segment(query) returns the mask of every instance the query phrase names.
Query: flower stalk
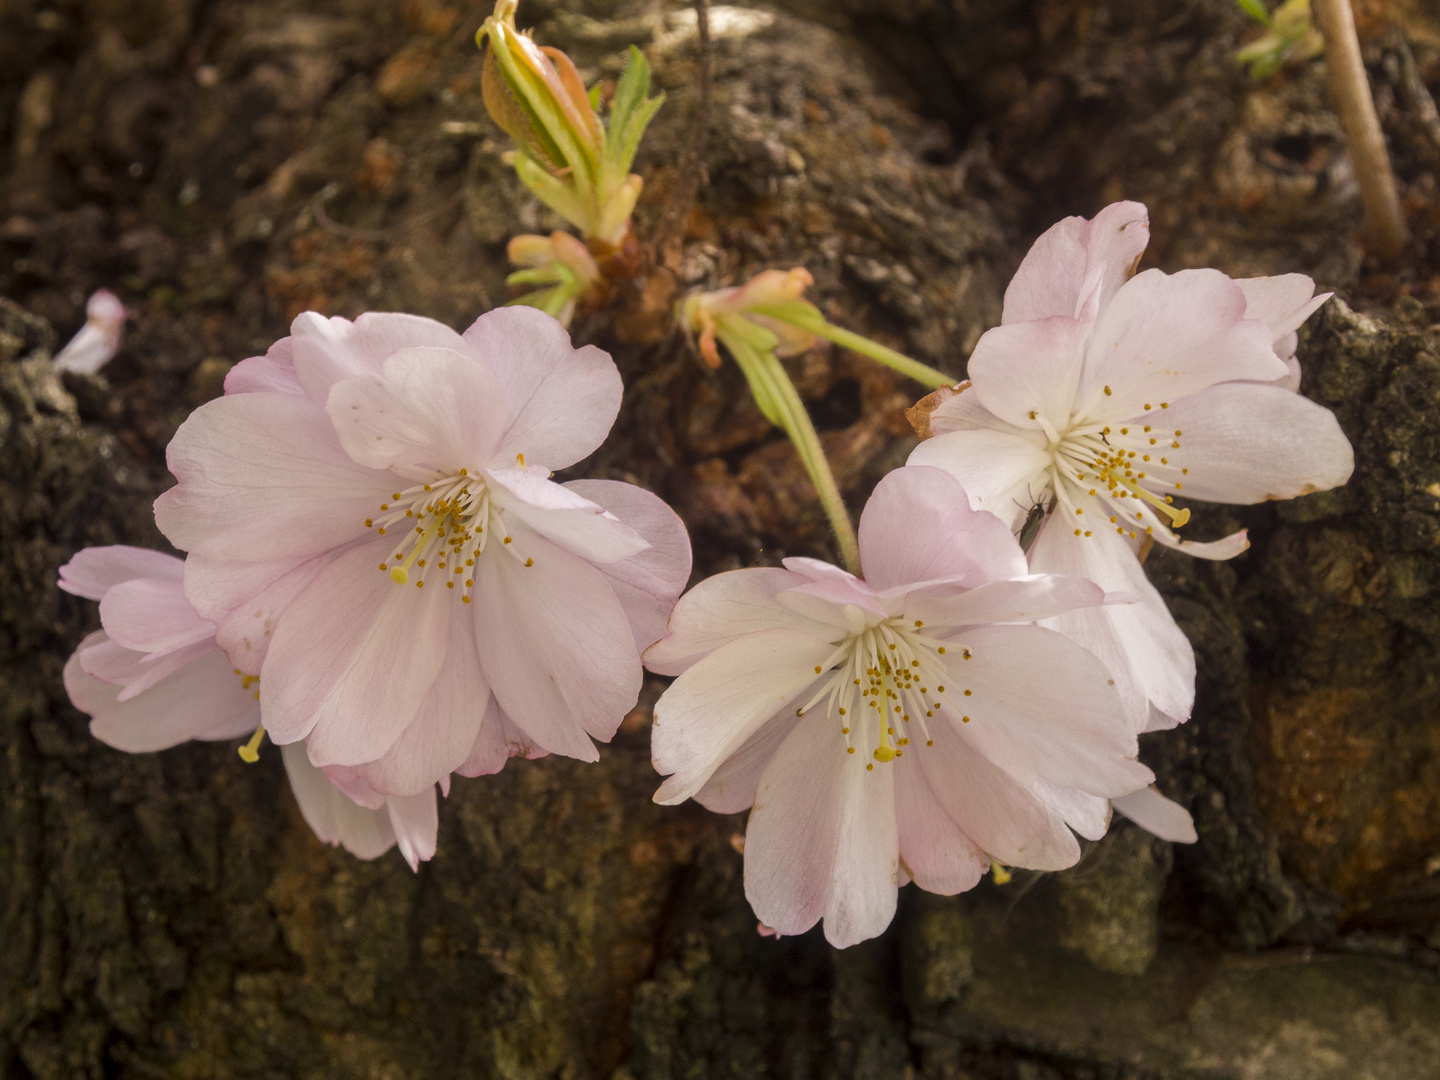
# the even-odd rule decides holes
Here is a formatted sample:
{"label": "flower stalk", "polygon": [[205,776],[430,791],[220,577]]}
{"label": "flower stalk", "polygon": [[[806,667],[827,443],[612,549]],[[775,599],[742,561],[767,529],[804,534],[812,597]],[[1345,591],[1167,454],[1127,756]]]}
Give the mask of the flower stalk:
{"label": "flower stalk", "polygon": [[558,48],[538,46],[515,26],[516,0],[500,0],[477,34],[477,45],[487,44],[481,89],[488,113],[517,145],[514,166],[521,181],[555,212],[580,229],[594,253],[603,258],[620,251],[632,234],[631,215],[643,185],[642,177],[629,171],[642,134],[665,98],[649,98],[650,69],[642,54],[633,47],[611,104],[608,121],[600,120],[598,88],[587,92],[572,60]]}
{"label": "flower stalk", "polygon": [[528,234],[514,237],[506,249],[511,263],[523,268],[510,274],[505,280],[508,285],[538,285],[542,287],[511,300],[508,304],[534,307],[557,319],[561,324],[568,327],[578,301],[601,284],[602,276],[599,267],[582,242],[569,234],[557,231],[549,237]]}
{"label": "flower stalk", "polygon": [[734,359],[747,380],[752,396],[763,415],[789,437],[815,487],[838,544],[843,562],[851,573],[860,574],[859,548],[852,522],[814,426],[793,383],[778,358],[776,351],[779,340],[774,333],[736,314],[725,314],[714,321],[713,332]]}
{"label": "flower stalk", "polygon": [[1375,253],[1386,260],[1398,257],[1407,245],[1409,235],[1362,58],[1352,12],[1348,0],[1315,0],[1315,14],[1325,41],[1331,94],[1343,125],[1360,188]]}

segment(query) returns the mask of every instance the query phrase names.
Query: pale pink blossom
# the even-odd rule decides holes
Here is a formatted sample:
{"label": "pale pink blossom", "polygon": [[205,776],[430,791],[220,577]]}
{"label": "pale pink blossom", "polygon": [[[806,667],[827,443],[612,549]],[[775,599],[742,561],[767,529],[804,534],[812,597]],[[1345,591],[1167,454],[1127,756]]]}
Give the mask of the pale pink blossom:
{"label": "pale pink blossom", "polygon": [[[100,602],[103,629],[87,636],[65,666],[64,679],[72,704],[92,717],[91,732],[115,749],[136,753],[165,749],[192,739],[225,740],[251,734],[262,722],[257,679],[235,670],[215,641],[215,625],[198,616],[183,595],[182,560],[162,553],[124,546],[86,548],[60,569],[60,588]],[[342,845],[360,858],[373,859],[397,843],[412,868],[434,855],[437,826],[435,787],[407,798],[370,797],[355,802],[306,759],[302,744],[284,747],[286,768],[303,817],[323,842]]]}
{"label": "pale pink blossom", "polygon": [[125,307],[115,295],[107,290],[101,289],[92,294],[87,303],[87,322],[54,358],[53,367],[56,372],[71,371],[94,374],[107,364],[118,352],[127,315]]}
{"label": "pale pink blossom", "polygon": [[1105,602],[1101,588],[1080,578],[1030,573],[1018,543],[998,517],[971,509],[960,484],[937,468],[905,467],[883,478],[865,508],[858,532],[864,579],[813,559],[787,558],[783,568],[737,570],[710,578],[683,596],[670,619],[670,635],[645,653],[651,670],[679,676],[657,702],[652,737],[653,764],[668,777],[654,797],[667,805],[692,797],[716,812],[751,811],[744,848],[746,894],[762,924],[785,936],[803,932],[823,917],[827,939],[841,948],[883,932],[894,914],[898,886],[912,880],[928,891],[952,894],[973,887],[994,861],[1047,871],[1072,865],[1081,854],[1075,834],[1098,839],[1108,828],[1111,799],[1146,787],[1153,774],[1136,760],[1137,741],[1106,670],[1089,652],[1033,621]]}
{"label": "pale pink blossom", "polygon": [[679,519],[658,498],[633,485],[599,479],[557,484],[549,476],[592,452],[607,435],[621,402],[621,379],[610,357],[592,346],[576,350],[554,318],[517,306],[484,314],[463,336],[432,320],[399,314],[366,314],[354,322],[304,313],[268,354],[239,363],[227,380],[227,395],[194,412],[170,443],[167,461],[180,482],[156,502],[157,523],[186,552],[185,591],[237,668],[259,676],[267,732],[279,744],[305,740],[309,758],[352,794],[414,795],[450,773],[494,772],[513,753],[557,753],[595,761],[594,739],[608,740],[636,700],[642,679],[639,652],[658,637],[691,568],[688,540]]}
{"label": "pale pink blossom", "polygon": [[1236,281],[1213,269],[1131,274],[1148,240],[1148,214],[1140,203],[1115,203],[1090,220],[1067,218],[1039,237],[1007,289],[1002,324],[983,335],[969,362],[969,381],[930,414],[931,437],[914,450],[909,463],[942,467],[962,482],[975,507],[990,510],[1018,528],[1032,508],[1053,506],[1029,553],[1032,570],[1085,576],[1113,593],[1137,595],[1139,604],[1091,608],[1060,616],[1051,624],[1092,651],[1114,672],[1136,728],[1164,728],[1189,718],[1194,696],[1194,653],[1140,566],[1137,551],[1148,539],[1202,558],[1229,559],[1249,546],[1244,531],[1210,543],[1187,542],[1173,531],[1189,517],[1176,498],[1239,504],[1288,498],[1344,484],[1353,469],[1353,452],[1333,413],[1299,395],[1294,332],[1327,297],[1313,295],[1313,281],[1299,274]]}

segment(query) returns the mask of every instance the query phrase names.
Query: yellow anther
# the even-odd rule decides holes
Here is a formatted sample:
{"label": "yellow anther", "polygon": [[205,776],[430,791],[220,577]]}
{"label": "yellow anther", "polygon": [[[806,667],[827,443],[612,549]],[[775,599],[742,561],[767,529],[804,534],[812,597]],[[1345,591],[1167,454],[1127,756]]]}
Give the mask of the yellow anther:
{"label": "yellow anther", "polygon": [[238,748],[239,755],[244,762],[251,764],[257,762],[259,758],[258,749],[265,735],[265,729],[262,723],[255,731],[247,743]]}
{"label": "yellow anther", "polygon": [[995,884],[1001,886],[1009,883],[1012,879],[1013,875],[1009,870],[992,860],[991,864],[992,876]]}

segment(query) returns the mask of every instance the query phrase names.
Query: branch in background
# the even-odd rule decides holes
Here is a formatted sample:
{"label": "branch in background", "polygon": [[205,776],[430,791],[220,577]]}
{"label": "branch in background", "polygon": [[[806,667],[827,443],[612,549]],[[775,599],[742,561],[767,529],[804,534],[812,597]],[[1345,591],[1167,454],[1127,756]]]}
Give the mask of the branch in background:
{"label": "branch in background", "polygon": [[685,228],[695,201],[704,161],[704,152],[709,130],[713,88],[713,57],[709,23],[709,0],[693,0],[696,11],[700,66],[699,105],[677,173],[676,182],[667,199],[661,221],[656,234],[655,247],[663,264],[673,269],[678,267]]}
{"label": "branch in background", "polygon": [[1314,0],[1315,16],[1325,39],[1331,94],[1343,125],[1361,191],[1374,252],[1387,261],[1399,256],[1407,244],[1409,235],[1363,63],[1349,0]]}

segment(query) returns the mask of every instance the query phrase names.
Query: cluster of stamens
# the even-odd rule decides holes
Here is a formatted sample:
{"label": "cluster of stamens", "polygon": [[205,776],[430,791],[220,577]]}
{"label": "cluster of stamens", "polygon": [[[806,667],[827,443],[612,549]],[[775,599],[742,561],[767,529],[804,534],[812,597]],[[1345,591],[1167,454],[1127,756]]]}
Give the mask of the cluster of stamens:
{"label": "cluster of stamens", "polygon": [[[1180,528],[1189,520],[1190,510],[1173,506],[1173,494],[1156,494],[1155,489],[1181,491],[1187,470],[1172,462],[1173,451],[1181,449],[1181,429],[1158,429],[1142,420],[1123,424],[1117,428],[1109,424],[1077,424],[1061,436],[1042,421],[1052,446],[1052,481],[1062,506],[1075,516],[1074,535],[1088,537],[1105,523],[1085,520],[1085,495],[1102,499],[1113,512],[1107,525],[1132,539],[1154,534],[1154,526],[1146,516],[1147,511],[1156,522],[1168,517],[1171,528]],[[1169,403],[1161,402],[1158,410],[1168,409]],[[1145,411],[1154,411],[1153,405],[1145,404]]]}
{"label": "cluster of stamens", "polygon": [[533,566],[533,558],[521,558],[505,528],[499,508],[493,504],[487,482],[463,468],[457,473],[393,493],[389,501],[381,504],[379,516],[365,520],[365,527],[375,529],[378,535],[395,534],[396,540],[394,557],[378,565],[398,585],[413,583],[423,589],[430,574],[440,575],[447,590],[458,590],[463,603],[470,603],[475,562],[483,553],[491,536],[499,536],[505,550],[528,566]]}
{"label": "cluster of stamens", "polygon": [[[911,743],[907,725],[916,722],[927,746],[934,743],[927,723],[941,710],[946,692],[947,667],[941,657],[958,648],[962,659],[971,659],[971,650],[923,634],[924,622],[896,617],[846,637],[814,672],[823,676],[811,700],[796,711],[801,716],[823,701],[826,711],[839,719],[849,755],[866,748],[876,762],[887,763],[901,756]],[[961,722],[971,722],[968,715],[960,717]],[[874,768],[873,762],[866,762],[867,771]]]}

